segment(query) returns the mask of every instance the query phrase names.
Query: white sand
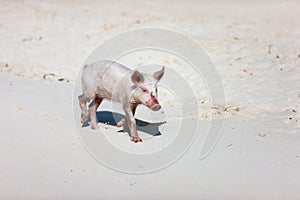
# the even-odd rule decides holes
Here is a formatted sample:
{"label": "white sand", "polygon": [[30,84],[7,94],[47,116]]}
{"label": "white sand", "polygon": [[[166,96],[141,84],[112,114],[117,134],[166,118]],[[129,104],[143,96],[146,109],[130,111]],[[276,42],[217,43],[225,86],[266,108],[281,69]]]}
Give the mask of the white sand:
{"label": "white sand", "polygon": [[[0,69],[1,91],[0,104],[1,108],[0,161],[0,199],[7,199],[86,199],[93,198],[114,199],[118,198],[145,199],[161,198],[192,199],[299,199],[298,185],[300,185],[300,122],[299,115],[300,91],[300,36],[299,15],[300,3],[296,1],[258,1],[254,3],[243,1],[222,1],[212,3],[208,1],[159,1],[143,2],[139,1],[104,3],[96,1],[64,1],[55,2],[23,1],[2,1],[0,9]],[[98,44],[124,31],[149,26],[168,28],[180,32],[192,38],[205,49],[216,65],[224,83],[228,110],[221,138],[212,153],[202,161],[198,159],[202,135],[181,158],[170,167],[152,174],[134,175],[119,173],[104,166],[91,157],[79,140],[73,118],[73,87],[83,61]],[[197,101],[203,101],[200,119],[202,127],[207,126],[211,119],[217,118],[216,112],[224,107],[212,107],[208,98],[199,91]],[[135,148],[130,142],[126,134],[116,134],[110,138],[131,151]],[[162,136],[136,147],[141,150],[150,151],[156,139],[158,144],[168,136]],[[43,81],[43,74],[54,73],[53,80]],[[176,66],[176,61],[169,57],[165,62]],[[171,107],[172,102],[162,100],[166,108]],[[108,132],[115,133],[117,129],[109,126]],[[176,124],[169,118],[167,125]],[[138,117],[144,117],[142,109]],[[63,82],[56,82],[60,78],[64,78]]]}

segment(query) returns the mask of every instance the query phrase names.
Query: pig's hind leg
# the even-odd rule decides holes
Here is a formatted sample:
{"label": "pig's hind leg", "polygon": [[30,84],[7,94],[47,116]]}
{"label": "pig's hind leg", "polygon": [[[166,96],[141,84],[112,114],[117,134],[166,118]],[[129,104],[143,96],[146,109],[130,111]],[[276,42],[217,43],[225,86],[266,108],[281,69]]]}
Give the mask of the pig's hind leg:
{"label": "pig's hind leg", "polygon": [[90,100],[87,98],[82,94],[83,95],[78,96],[79,105],[81,109],[82,113],[81,114],[81,123],[83,123],[88,120],[88,115],[86,105],[86,103]]}
{"label": "pig's hind leg", "polygon": [[122,119],[117,123],[117,127],[121,127],[125,125],[126,121],[124,118]]}
{"label": "pig's hind leg", "polygon": [[97,119],[96,114],[97,109],[101,103],[103,99],[103,98],[98,97],[94,97],[96,98],[91,102],[89,106],[89,110],[91,122],[91,127],[92,129],[96,129],[99,128],[97,123]]}

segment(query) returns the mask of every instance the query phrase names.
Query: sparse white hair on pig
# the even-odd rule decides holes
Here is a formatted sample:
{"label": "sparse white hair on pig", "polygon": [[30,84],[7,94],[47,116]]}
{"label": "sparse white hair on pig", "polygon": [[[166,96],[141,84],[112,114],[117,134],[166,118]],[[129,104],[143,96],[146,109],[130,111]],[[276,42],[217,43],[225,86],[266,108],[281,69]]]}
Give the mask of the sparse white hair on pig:
{"label": "sparse white hair on pig", "polygon": [[164,74],[165,69],[163,68],[152,75],[131,70],[123,65],[113,61],[97,61],[97,62],[84,66],[82,76],[82,94],[78,98],[80,107],[82,111],[81,116],[81,122],[83,123],[88,120],[88,114],[86,106],[86,103],[92,101],[89,106],[89,110],[91,123],[91,128],[94,129],[98,128],[96,116],[96,111],[103,99],[108,99],[122,104],[125,112],[126,119],[122,119],[116,126],[123,126],[127,121],[130,131],[131,139],[134,143],[143,141],[138,135],[136,128],[136,123],[134,117],[135,112],[138,105],[142,104],[157,112],[161,107],[158,101],[157,83],[160,81]]}

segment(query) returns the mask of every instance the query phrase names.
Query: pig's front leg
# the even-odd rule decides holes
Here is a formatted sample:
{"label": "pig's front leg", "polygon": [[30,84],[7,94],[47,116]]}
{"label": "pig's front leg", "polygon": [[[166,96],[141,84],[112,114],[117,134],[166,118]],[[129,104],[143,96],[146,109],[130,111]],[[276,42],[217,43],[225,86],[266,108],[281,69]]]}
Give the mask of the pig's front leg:
{"label": "pig's front leg", "polygon": [[128,122],[129,130],[130,128],[131,141],[136,142],[134,143],[141,142],[142,142],[142,140],[138,135],[136,128],[136,122],[134,118],[134,114],[136,109],[136,105],[132,105],[132,104],[128,106],[124,106],[124,110],[126,115],[126,121]]}

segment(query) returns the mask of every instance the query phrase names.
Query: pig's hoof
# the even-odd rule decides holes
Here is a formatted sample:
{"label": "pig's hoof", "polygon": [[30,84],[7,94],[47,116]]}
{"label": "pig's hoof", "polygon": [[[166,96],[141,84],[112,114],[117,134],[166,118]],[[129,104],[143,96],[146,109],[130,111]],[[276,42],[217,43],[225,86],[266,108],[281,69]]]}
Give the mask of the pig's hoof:
{"label": "pig's hoof", "polygon": [[91,129],[98,129],[99,127],[97,123],[92,123],[91,125]]}
{"label": "pig's hoof", "polygon": [[138,136],[131,136],[131,141],[135,142],[133,143],[142,142],[142,139]]}
{"label": "pig's hoof", "polygon": [[127,120],[123,119],[121,120],[117,123],[117,127],[120,127],[125,125],[126,121]]}
{"label": "pig's hoof", "polygon": [[88,120],[88,116],[83,114],[81,114],[81,123],[83,123],[87,121]]}

